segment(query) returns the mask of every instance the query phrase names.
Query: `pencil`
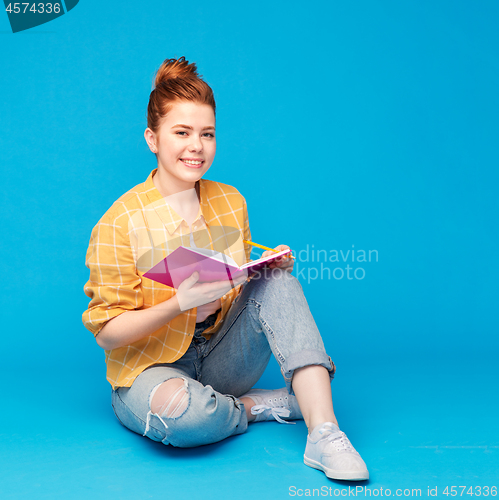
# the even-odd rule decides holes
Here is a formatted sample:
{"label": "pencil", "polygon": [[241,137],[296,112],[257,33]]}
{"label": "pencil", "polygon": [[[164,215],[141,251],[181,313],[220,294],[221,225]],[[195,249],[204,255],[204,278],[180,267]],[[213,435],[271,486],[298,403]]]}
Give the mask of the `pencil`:
{"label": "pencil", "polygon": [[[247,240],[243,240],[243,242],[262,249],[271,251],[277,253],[279,252],[269,247],[264,246]],[[290,254],[285,256],[294,259],[296,258]]]}

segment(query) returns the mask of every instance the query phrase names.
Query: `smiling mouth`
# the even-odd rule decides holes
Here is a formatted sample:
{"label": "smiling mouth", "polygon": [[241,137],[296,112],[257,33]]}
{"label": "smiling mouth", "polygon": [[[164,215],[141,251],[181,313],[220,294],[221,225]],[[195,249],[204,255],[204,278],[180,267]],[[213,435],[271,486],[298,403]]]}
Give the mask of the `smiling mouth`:
{"label": "smiling mouth", "polygon": [[182,162],[187,165],[193,167],[199,167],[203,165],[204,161],[205,160],[191,160],[181,159]]}

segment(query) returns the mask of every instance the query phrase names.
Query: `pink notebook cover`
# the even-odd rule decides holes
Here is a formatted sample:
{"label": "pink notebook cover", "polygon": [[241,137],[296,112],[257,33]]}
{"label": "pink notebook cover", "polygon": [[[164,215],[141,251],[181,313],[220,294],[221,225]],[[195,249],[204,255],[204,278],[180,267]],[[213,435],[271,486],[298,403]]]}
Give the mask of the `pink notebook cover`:
{"label": "pink notebook cover", "polygon": [[195,271],[199,271],[200,275],[198,282],[206,282],[230,280],[249,273],[256,272],[270,262],[283,255],[290,253],[292,250],[284,250],[264,258],[250,262],[240,267],[235,266],[197,252],[196,249],[189,248],[181,246],[144,274],[145,277],[173,288],[178,288],[179,285]]}

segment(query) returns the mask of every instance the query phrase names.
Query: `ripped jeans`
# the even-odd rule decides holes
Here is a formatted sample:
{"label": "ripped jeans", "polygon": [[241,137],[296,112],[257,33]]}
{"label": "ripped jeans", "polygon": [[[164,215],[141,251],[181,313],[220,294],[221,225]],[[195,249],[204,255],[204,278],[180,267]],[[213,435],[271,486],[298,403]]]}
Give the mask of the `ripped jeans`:
{"label": "ripped jeans", "polygon": [[[214,323],[216,313],[197,325],[192,342],[185,354],[174,363],[156,364],[144,370],[134,381],[130,388],[122,387],[112,390],[112,403],[115,414],[120,422],[129,429],[153,440],[179,447],[193,447],[217,442],[246,431],[248,424],[244,406],[238,398],[250,390],[262,375],[273,353],[279,365],[288,391],[293,394],[291,382],[294,370],[309,365],[323,365],[329,372],[330,380],[334,377],[335,367],[330,357],[326,354],[323,342],[309,308],[298,279],[282,269],[268,269],[247,282],[231,306],[219,330],[208,339],[200,334]],[[183,386],[187,395],[185,408],[180,412],[170,413],[172,418],[151,411],[151,400],[154,393],[162,383],[173,378],[183,379]]]}

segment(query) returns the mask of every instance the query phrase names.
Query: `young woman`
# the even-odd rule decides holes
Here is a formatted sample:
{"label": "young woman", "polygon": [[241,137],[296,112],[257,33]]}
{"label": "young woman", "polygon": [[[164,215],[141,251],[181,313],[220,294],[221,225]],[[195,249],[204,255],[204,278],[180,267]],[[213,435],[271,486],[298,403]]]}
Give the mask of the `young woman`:
{"label": "young woman", "polygon": [[[92,299],[82,319],[105,352],[107,379],[112,386],[112,403],[117,418],[126,427],[153,440],[179,447],[192,447],[216,442],[246,431],[248,423],[274,419],[282,423],[303,418],[308,428],[304,462],[334,479],[359,480],[368,479],[368,471],[362,459],[339,428],[333,409],[330,384],[336,368],[327,353],[298,280],[292,275],[293,259],[283,257],[252,278],[199,284],[196,272],[172,289],[145,278],[144,273],[180,245],[207,248],[227,254],[240,265],[250,259],[251,237],[245,200],[234,187],[202,178],[213,163],[216,149],[215,104],[212,90],[197,73],[196,66],[183,58],[164,60],[156,75],[155,87],[150,95],[145,140],[157,159],[157,166],[145,181],[121,196],[104,215],[92,231],[86,262],[91,274],[84,291]],[[286,386],[277,390],[252,389],[265,370],[272,353],[278,361]],[[275,250],[290,248],[280,244]]]}

